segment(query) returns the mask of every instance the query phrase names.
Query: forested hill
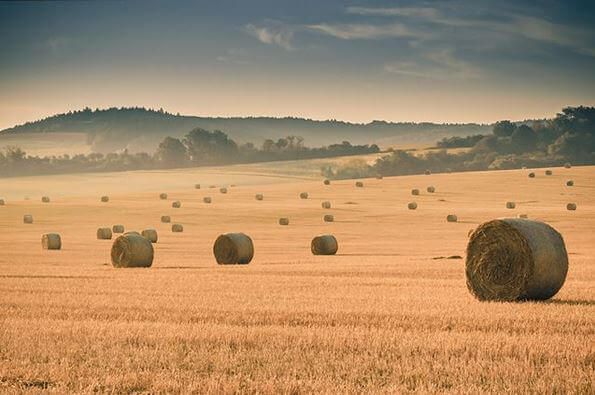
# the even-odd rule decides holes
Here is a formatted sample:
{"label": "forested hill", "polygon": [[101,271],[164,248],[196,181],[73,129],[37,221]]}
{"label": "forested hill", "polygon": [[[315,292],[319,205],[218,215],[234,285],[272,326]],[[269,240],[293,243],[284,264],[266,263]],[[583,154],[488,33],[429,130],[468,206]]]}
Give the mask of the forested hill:
{"label": "forested hill", "polygon": [[259,144],[266,139],[276,139],[289,135],[302,136],[309,146],[321,146],[346,140],[356,144],[369,144],[374,143],[384,146],[395,144],[410,144],[418,142],[434,142],[444,137],[463,136],[489,132],[491,125],[465,124],[398,123],[379,121],[363,124],[357,124],[332,120],[320,121],[298,118],[280,118],[260,117],[238,118],[221,118],[188,116],[141,108],[114,108],[103,110],[94,110],[86,109],[53,116],[0,131],[0,147],[3,134],[62,133],[84,133],[93,150],[99,152],[111,152],[126,148],[132,151],[154,151],[158,143],[166,136],[178,137],[197,127],[209,130],[221,130],[238,142],[252,142]]}

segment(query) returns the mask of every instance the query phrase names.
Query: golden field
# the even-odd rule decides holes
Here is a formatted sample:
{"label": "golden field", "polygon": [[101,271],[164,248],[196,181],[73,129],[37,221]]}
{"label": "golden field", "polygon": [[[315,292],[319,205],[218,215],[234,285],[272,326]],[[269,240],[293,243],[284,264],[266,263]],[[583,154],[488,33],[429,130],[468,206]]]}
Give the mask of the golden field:
{"label": "golden field", "polygon": [[[536,179],[529,179],[525,170],[365,179],[363,188],[355,188],[353,179],[324,186],[312,167],[300,173],[300,165],[267,164],[221,168],[2,179],[0,193],[8,203],[0,208],[0,392],[137,392],[344,393],[364,392],[541,393],[594,393],[595,370],[595,167],[554,168],[553,177],[538,169]],[[466,289],[463,259],[434,259],[458,255],[464,258],[468,231],[486,220],[522,213],[549,223],[564,235],[571,265],[565,285],[552,301],[536,303],[479,303]],[[127,230],[158,229],[160,240],[155,246],[155,261],[150,269],[114,269],[109,260],[111,241],[95,240],[96,228],[123,223]],[[212,254],[212,244],[219,233],[240,231],[252,236],[257,254],[249,266],[217,266]],[[337,256],[311,256],[309,245],[313,235],[334,233],[340,245]],[[63,242],[62,251],[43,251],[40,239],[45,232],[60,232]],[[169,224],[160,224],[161,215],[172,215],[172,223],[184,224],[184,233],[171,233]],[[235,184],[225,196],[207,186]],[[35,216],[33,225],[22,224],[24,213]],[[447,214],[458,214],[459,223],[446,223]],[[335,223],[323,223],[322,216],[334,213]],[[276,224],[281,216],[290,218],[289,227]],[[517,202],[515,211],[504,208],[507,200]],[[577,211],[566,211],[567,202],[577,202]],[[333,209],[321,209],[323,200],[331,200]],[[406,210],[412,200],[420,204],[416,211]],[[41,195],[53,197],[51,204],[40,203]],[[169,201],[158,200],[159,192],[168,192]],[[420,188],[421,196],[411,196],[410,188]],[[171,208],[172,200],[181,200],[182,208]],[[214,198],[211,205],[202,203],[204,195]],[[110,203],[100,203],[101,195],[110,195]],[[310,192],[307,201],[297,197],[303,191]],[[567,178],[575,180],[575,187],[565,187]],[[264,193],[264,201],[255,201],[255,193]],[[425,192],[428,185],[436,186],[436,193]]]}

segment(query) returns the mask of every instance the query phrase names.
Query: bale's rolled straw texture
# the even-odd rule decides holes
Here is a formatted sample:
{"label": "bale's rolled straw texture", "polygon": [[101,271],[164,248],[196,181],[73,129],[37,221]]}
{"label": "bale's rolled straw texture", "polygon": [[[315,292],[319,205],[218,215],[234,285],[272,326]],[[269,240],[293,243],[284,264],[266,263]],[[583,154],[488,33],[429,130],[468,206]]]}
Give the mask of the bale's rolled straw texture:
{"label": "bale's rolled straw texture", "polygon": [[489,221],[479,226],[472,234],[467,247],[466,274],[468,288],[473,295],[480,300],[508,301],[549,299],[557,293],[564,283],[568,268],[568,258],[563,238],[557,231],[547,224],[533,220],[508,218]]}
{"label": "bale's rolled straw texture", "polygon": [[223,187],[221,188],[220,189],[220,193],[225,194],[228,192],[227,188]]}
{"label": "bale's rolled straw texture", "polygon": [[328,215],[324,215],[324,222],[334,222],[334,216],[330,214],[326,214]]}
{"label": "bale's rolled straw texture", "polygon": [[141,232],[141,235],[151,242],[152,243],[157,243],[158,239],[158,234],[156,230],[154,229],[146,229]]}
{"label": "bale's rolled straw texture", "polygon": [[97,231],[97,239],[102,240],[111,240],[112,238],[112,230],[109,228],[99,228]]}
{"label": "bale's rolled straw texture", "polygon": [[49,233],[47,234],[43,234],[42,237],[41,241],[42,245],[42,248],[46,250],[60,250],[62,245],[61,238],[59,234],[53,233]]}
{"label": "bale's rolled straw texture", "polygon": [[447,222],[458,222],[458,218],[457,215],[452,214],[448,214],[450,215],[447,215]]}
{"label": "bale's rolled straw texture", "polygon": [[574,203],[568,203],[567,206],[567,210],[574,211],[577,209],[577,205]]}
{"label": "bale's rolled straw texture", "polygon": [[535,178],[535,176],[536,176],[534,172],[530,172],[528,175],[529,178]]}
{"label": "bale's rolled straw texture", "polygon": [[213,201],[212,200],[211,197],[204,197],[203,200],[204,203],[209,204]]}
{"label": "bale's rolled straw texture", "polygon": [[118,224],[117,225],[113,225],[112,229],[113,233],[115,233],[120,234],[125,232],[125,228],[124,225]]}
{"label": "bale's rolled straw texture", "polygon": [[433,186],[428,186],[427,188],[427,192],[430,193],[434,193],[435,191],[435,187]]}
{"label": "bale's rolled straw texture", "polygon": [[179,201],[176,201],[172,202],[172,208],[181,208],[181,202]]}
{"label": "bale's rolled straw texture", "polygon": [[332,182],[328,179],[325,179],[323,182],[324,185],[330,185],[331,183]]}
{"label": "bale's rolled straw texture", "polygon": [[171,221],[171,217],[169,216],[164,216],[166,215],[162,216],[161,217],[161,222],[164,223],[170,223]]}
{"label": "bale's rolled straw texture", "polygon": [[510,201],[506,203],[506,208],[509,209],[515,209],[516,205],[516,204],[517,203],[513,202]]}
{"label": "bale's rolled straw texture", "polygon": [[161,200],[167,200],[168,196],[167,193],[161,193],[159,196]]}
{"label": "bale's rolled straw texture", "polygon": [[179,224],[173,224],[172,227],[172,232],[177,233],[183,232],[183,225]]}
{"label": "bale's rolled straw texture", "polygon": [[335,255],[338,250],[338,243],[336,239],[333,235],[321,235],[313,238],[311,242],[311,250],[313,255]]}
{"label": "bale's rolled straw texture", "polygon": [[356,187],[364,187],[364,186],[363,182],[359,181],[358,180],[355,184]]}
{"label": "bale's rolled straw texture", "polygon": [[547,170],[544,172],[546,173],[544,174],[549,176],[553,174],[552,170]]}
{"label": "bale's rolled straw texture", "polygon": [[33,216],[28,214],[23,216],[23,222],[26,224],[32,224],[33,222]]}
{"label": "bale's rolled straw texture", "polygon": [[408,203],[408,208],[409,210],[413,210],[417,209],[418,206],[416,202],[412,202]]}
{"label": "bale's rolled straw texture", "polygon": [[321,205],[323,209],[330,209],[331,207],[331,202],[329,201],[323,201]]}
{"label": "bale's rolled straw texture", "polygon": [[122,267],[126,268],[139,267],[149,267],[152,265],[154,256],[154,250],[151,242],[139,234],[128,233],[119,237],[114,242],[111,251],[111,259],[114,267]]}
{"label": "bale's rolled straw texture", "polygon": [[420,193],[419,189],[412,189],[411,192],[411,194],[416,196],[420,194]]}
{"label": "bale's rolled straw texture", "polygon": [[43,196],[41,200],[44,203],[50,203],[50,198],[47,196]]}
{"label": "bale's rolled straw texture", "polygon": [[566,182],[566,186],[574,186],[574,182],[573,180],[569,180]]}
{"label": "bale's rolled straw texture", "polygon": [[284,226],[289,225],[289,219],[284,217],[280,218],[279,219],[279,225],[280,225]]}
{"label": "bale's rolled straw texture", "polygon": [[262,201],[264,197],[263,194],[256,194],[255,197],[256,200],[261,201]]}
{"label": "bale's rolled straw texture", "polygon": [[229,233],[220,235],[216,240],[213,247],[213,252],[218,264],[248,264],[253,259],[254,253],[254,248],[252,240],[250,237],[243,233]]}
{"label": "bale's rolled straw texture", "polygon": [[308,199],[309,195],[307,192],[301,192],[303,193],[299,193],[301,194],[299,195],[301,199]]}

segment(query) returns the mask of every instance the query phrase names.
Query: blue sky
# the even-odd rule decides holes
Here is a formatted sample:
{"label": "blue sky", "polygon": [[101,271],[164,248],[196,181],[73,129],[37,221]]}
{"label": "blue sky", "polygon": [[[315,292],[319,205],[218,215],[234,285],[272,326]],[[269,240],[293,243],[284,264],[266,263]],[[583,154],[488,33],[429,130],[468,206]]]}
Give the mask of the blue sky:
{"label": "blue sky", "polygon": [[0,11],[0,128],[75,108],[141,105],[189,114],[221,116],[296,116],[366,122],[375,119],[399,121],[489,122],[500,119],[519,119],[549,116],[565,105],[595,104],[595,1],[477,1],[469,0],[435,1],[227,1],[2,2]]}

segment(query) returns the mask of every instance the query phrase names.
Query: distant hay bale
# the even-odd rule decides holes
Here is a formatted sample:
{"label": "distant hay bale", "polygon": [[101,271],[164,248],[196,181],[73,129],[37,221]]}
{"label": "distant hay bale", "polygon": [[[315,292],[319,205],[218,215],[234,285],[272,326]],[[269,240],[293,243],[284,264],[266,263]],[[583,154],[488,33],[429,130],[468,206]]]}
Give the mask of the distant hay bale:
{"label": "distant hay bale", "polygon": [[109,203],[109,196],[102,196],[101,198],[101,202],[107,203],[108,201]]}
{"label": "distant hay bale", "polygon": [[203,200],[204,203],[210,204],[212,201],[211,197],[204,197]]}
{"label": "distant hay bale", "polygon": [[506,208],[509,209],[515,209],[516,205],[516,203],[511,201],[507,202],[506,203]]}
{"label": "distant hay bale", "polygon": [[223,187],[221,188],[220,189],[220,193],[225,194],[228,192],[227,188]]}
{"label": "distant hay bale", "polygon": [[447,222],[458,222],[458,218],[457,215],[452,214],[448,214],[450,215],[447,215]]}
{"label": "distant hay bale", "polygon": [[146,229],[141,232],[141,235],[151,242],[152,243],[157,243],[158,239],[158,234],[156,230],[154,229]]}
{"label": "distant hay bale", "polygon": [[517,218],[526,219],[528,218],[528,215],[524,213],[520,213],[522,214],[518,214],[517,217]]}
{"label": "distant hay bale", "polygon": [[376,179],[381,180],[383,179],[383,176],[381,175],[376,175]]}
{"label": "distant hay bale", "polygon": [[46,250],[60,250],[62,245],[61,238],[59,234],[53,233],[42,234],[41,244],[42,242],[42,248]]}
{"label": "distant hay bale", "polygon": [[264,197],[263,194],[256,194],[255,197],[256,200],[261,201],[265,198]]}
{"label": "distant hay bale", "polygon": [[179,201],[176,201],[172,202],[172,208],[181,208],[181,202]]}
{"label": "distant hay bale", "polygon": [[528,175],[529,178],[535,178],[535,176],[536,176],[534,172],[530,172]]}
{"label": "distant hay bale", "polygon": [[364,187],[364,185],[362,181],[357,181],[355,184],[356,187]]}
{"label": "distant hay bale", "polygon": [[418,206],[416,202],[411,202],[409,203],[408,204],[408,209],[411,210],[416,210]]}
{"label": "distant hay bale", "polygon": [[26,224],[33,224],[33,216],[28,214],[23,216],[23,222]]}
{"label": "distant hay bale", "polygon": [[557,231],[547,224],[533,220],[508,218],[490,221],[480,225],[472,235],[467,247],[466,274],[468,290],[479,300],[504,301],[537,300],[549,299],[559,291],[566,278],[568,267],[568,258],[563,238]]}
{"label": "distant hay bale", "polygon": [[50,198],[47,196],[43,196],[41,199],[42,202],[45,203],[50,203]]}
{"label": "distant hay bale", "polygon": [[201,189],[201,184],[195,184],[195,189]]}
{"label": "distant hay bale", "polygon": [[566,186],[574,186],[574,182],[573,180],[569,180],[566,182]]}
{"label": "distant hay bale", "polygon": [[181,224],[172,224],[171,230],[175,233],[180,233],[184,231],[183,225]]}
{"label": "distant hay bale", "polygon": [[311,251],[313,255],[335,255],[338,250],[338,243],[336,239],[333,235],[321,235],[313,238],[311,242]]}
{"label": "distant hay bale", "polygon": [[124,233],[125,232],[125,228],[124,225],[118,224],[117,225],[113,225],[112,228],[113,233],[120,234]]}
{"label": "distant hay bale", "polygon": [[334,216],[330,214],[327,214],[326,216],[325,214],[323,218],[324,222],[334,222]]}
{"label": "distant hay bale", "polygon": [[229,233],[220,235],[216,240],[213,247],[213,253],[218,264],[248,264],[253,259],[254,253],[254,247],[252,239],[244,233]]}
{"label": "distant hay bale", "polygon": [[112,245],[111,254],[112,265],[115,267],[122,268],[149,267],[152,265],[154,256],[154,250],[151,242],[146,238],[138,234],[128,233],[117,238]]}
{"label": "distant hay bale", "polygon": [[323,182],[324,185],[330,185],[331,183],[332,182],[328,179],[325,179]]}
{"label": "distant hay bale", "polygon": [[567,162],[564,164],[564,168],[568,169],[572,167],[571,163]]}
{"label": "distant hay bale", "polygon": [[577,207],[576,203],[568,203],[566,207],[568,208],[566,209],[570,211],[574,211],[578,208]]}
{"label": "distant hay bale", "polygon": [[420,193],[419,189],[412,189],[411,192],[411,194],[416,196],[420,194]]}
{"label": "distant hay bale", "polygon": [[163,200],[167,200],[168,198],[168,194],[166,193],[161,193],[159,196],[160,199]]}
{"label": "distant hay bale", "polygon": [[279,218],[279,222],[278,220],[279,225],[285,226],[289,225],[289,219],[285,217]]}
{"label": "distant hay bale", "polygon": [[427,192],[430,193],[434,193],[435,191],[435,187],[433,186],[428,186],[427,188]]}
{"label": "distant hay bale", "polygon": [[111,240],[112,238],[112,229],[108,228],[101,228],[97,229],[97,239],[100,240]]}
{"label": "distant hay bale", "polygon": [[545,175],[550,176],[553,174],[552,170],[546,170],[545,173]]}
{"label": "distant hay bale", "polygon": [[424,174],[427,175],[431,175],[431,171],[428,169],[429,170],[425,170]]}
{"label": "distant hay bale", "polygon": [[232,188],[236,187],[236,184],[230,184],[229,187]]}
{"label": "distant hay bale", "polygon": [[331,209],[331,202],[329,201],[323,201],[321,205],[323,209]]}
{"label": "distant hay bale", "polygon": [[301,199],[308,199],[309,195],[307,192],[301,192],[303,193],[299,193],[301,194],[299,195]]}
{"label": "distant hay bale", "polygon": [[218,187],[215,185],[210,185],[209,188],[212,189]]}
{"label": "distant hay bale", "polygon": [[4,206],[5,204],[5,203],[4,199],[0,199],[0,206]]}
{"label": "distant hay bale", "polygon": [[165,216],[161,216],[161,222],[164,223],[170,223],[171,221],[171,217],[169,216],[163,215]]}

